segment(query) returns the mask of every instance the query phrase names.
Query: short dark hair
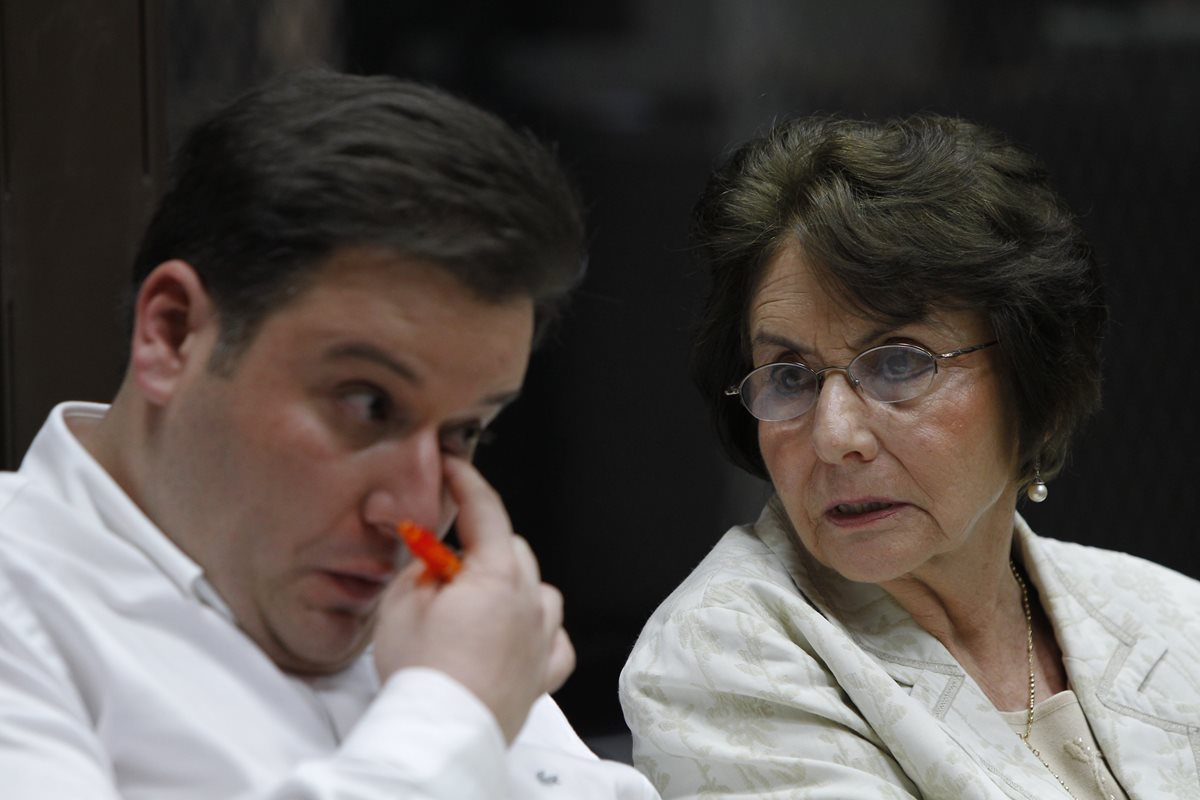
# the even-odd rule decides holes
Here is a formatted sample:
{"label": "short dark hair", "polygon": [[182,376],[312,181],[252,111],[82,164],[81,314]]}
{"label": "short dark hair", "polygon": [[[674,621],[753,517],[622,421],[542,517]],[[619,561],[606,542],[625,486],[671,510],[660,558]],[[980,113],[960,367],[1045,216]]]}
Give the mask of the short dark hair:
{"label": "short dark hair", "polygon": [[167,189],[143,239],[134,267],[134,290],[159,263],[176,258],[190,262],[212,296],[221,324],[220,361],[229,363],[254,334],[263,318],[303,287],[323,260],[341,247],[376,246],[444,268],[486,301],[526,295],[534,300],[536,337],[541,335],[584,269],[583,223],[577,194],[552,152],[528,133],[515,131],[497,117],[443,91],[394,78],[353,76],[322,69],[308,69],[279,76],[234,101],[191,130],[174,158]]}
{"label": "short dark hair", "polygon": [[710,410],[723,444],[735,462],[759,477],[768,477],[757,441],[757,421],[722,393],[752,367],[747,337],[748,307],[765,267],[786,245],[799,246],[830,293],[867,318],[896,325],[923,319],[934,309],[978,309],[988,317],[997,339],[1019,430],[1017,478],[1030,478],[1036,461],[1047,479],[1062,469],[1074,431],[1100,405],[1100,344],[1107,316],[1100,274],[1091,248],[1063,200],[1050,188],[1046,171],[1034,157],[991,129],[956,118],[921,115],[877,122],[822,116],[785,121],[737,149],[712,175],[693,213],[693,236],[711,275],[712,285],[693,341],[692,376]]}

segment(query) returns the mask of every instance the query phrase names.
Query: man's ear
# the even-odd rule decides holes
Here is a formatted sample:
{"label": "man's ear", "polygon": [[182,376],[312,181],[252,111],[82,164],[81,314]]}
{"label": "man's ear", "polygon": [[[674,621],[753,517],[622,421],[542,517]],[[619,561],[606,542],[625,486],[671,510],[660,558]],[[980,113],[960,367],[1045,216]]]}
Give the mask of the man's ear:
{"label": "man's ear", "polygon": [[174,393],[179,379],[192,360],[209,358],[218,331],[215,308],[194,267],[181,260],[170,260],[158,265],[144,280],[138,292],[135,304],[129,368],[135,385],[148,401],[156,405],[163,405]]}

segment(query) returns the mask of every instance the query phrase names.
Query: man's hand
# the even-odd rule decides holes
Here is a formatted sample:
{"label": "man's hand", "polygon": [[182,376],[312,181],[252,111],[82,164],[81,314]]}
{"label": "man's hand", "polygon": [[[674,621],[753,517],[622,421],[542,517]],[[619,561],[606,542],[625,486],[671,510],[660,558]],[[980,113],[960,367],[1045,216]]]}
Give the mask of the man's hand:
{"label": "man's hand", "polygon": [[448,583],[419,580],[425,567],[418,561],[404,570],[384,597],[375,634],[375,661],[382,680],[403,667],[423,666],[440,670],[464,685],[492,710],[509,744],[517,736],[535,699],[560,687],[575,667],[575,652],[562,626],[562,597],[557,589],[541,581],[537,561],[525,540],[513,534],[508,516],[497,493],[469,463],[449,457],[444,464],[448,489],[460,509],[456,527],[463,550],[463,569]]}

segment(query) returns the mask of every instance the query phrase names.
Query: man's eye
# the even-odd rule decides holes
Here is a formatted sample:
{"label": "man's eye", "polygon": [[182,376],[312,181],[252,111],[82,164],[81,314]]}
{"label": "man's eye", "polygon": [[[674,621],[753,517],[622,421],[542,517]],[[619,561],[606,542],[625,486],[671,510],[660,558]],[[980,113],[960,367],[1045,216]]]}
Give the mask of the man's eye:
{"label": "man's eye", "polygon": [[348,392],[342,395],[341,402],[346,411],[357,421],[375,423],[384,422],[389,418],[391,410],[390,399],[382,391],[367,387],[363,387]]}
{"label": "man's eye", "polygon": [[476,423],[468,423],[451,429],[445,432],[442,439],[442,446],[449,453],[460,456],[471,456],[479,444],[488,441],[490,437],[490,431],[486,430],[482,424]]}

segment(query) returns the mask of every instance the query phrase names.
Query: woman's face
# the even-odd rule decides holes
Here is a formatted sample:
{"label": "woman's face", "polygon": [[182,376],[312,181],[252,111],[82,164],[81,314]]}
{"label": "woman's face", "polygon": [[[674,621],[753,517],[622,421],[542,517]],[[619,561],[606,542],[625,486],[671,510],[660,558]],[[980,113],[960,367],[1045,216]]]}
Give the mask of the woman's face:
{"label": "woman's face", "polygon": [[[1016,500],[1016,427],[1007,406],[995,348],[939,361],[937,376],[926,395],[889,405],[866,398],[852,387],[843,372],[829,372],[813,409],[794,420],[758,423],[759,442],[770,476],[802,545],[820,562],[850,580],[879,584],[915,573],[957,568],[967,554],[1006,556]],[[993,340],[985,315],[974,311],[943,311],[919,322],[890,329],[848,312],[821,288],[798,246],[783,250],[768,266],[750,305],[749,330],[754,366],[786,360],[813,367],[844,366],[866,348],[887,343],[913,343],[939,354]]]}

